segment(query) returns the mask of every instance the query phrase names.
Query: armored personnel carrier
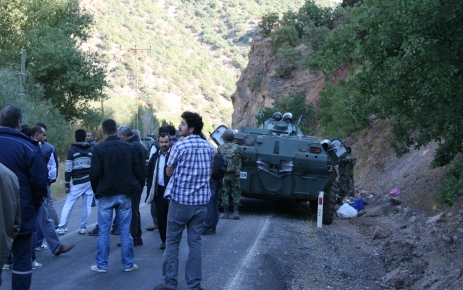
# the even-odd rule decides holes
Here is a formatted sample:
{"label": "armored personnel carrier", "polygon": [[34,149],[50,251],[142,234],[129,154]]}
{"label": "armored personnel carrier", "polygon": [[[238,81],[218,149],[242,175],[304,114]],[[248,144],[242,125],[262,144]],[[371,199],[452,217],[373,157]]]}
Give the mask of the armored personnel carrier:
{"label": "armored personnel carrier", "polygon": [[146,148],[148,152],[156,141],[154,138],[156,136],[152,135],[148,135],[145,137],[141,137],[140,140],[142,144]]}
{"label": "armored personnel carrier", "polygon": [[[332,140],[320,140],[312,136],[305,136],[299,128],[300,118],[297,123],[293,123],[292,114],[276,112],[270,119],[264,121],[261,115],[263,125],[259,128],[251,127],[243,127],[234,135],[234,142],[243,148],[247,156],[247,160],[242,164],[241,177],[241,184],[242,196],[252,198],[271,200],[310,202],[311,205],[316,206],[320,190],[324,192],[323,224],[331,224],[334,217],[338,188],[336,179],[338,175],[337,168],[338,157],[347,150],[340,139],[336,138]],[[220,138],[227,127],[222,125],[209,135],[219,146],[224,141]]]}

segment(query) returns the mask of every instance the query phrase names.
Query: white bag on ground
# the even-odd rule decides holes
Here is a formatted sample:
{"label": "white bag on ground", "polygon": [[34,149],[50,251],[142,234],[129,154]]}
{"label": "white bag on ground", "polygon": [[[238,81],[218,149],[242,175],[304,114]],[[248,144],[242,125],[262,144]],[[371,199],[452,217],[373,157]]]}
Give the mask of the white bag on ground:
{"label": "white bag on ground", "polygon": [[344,203],[337,211],[337,216],[341,218],[353,218],[357,216],[357,210],[351,206],[347,203]]}

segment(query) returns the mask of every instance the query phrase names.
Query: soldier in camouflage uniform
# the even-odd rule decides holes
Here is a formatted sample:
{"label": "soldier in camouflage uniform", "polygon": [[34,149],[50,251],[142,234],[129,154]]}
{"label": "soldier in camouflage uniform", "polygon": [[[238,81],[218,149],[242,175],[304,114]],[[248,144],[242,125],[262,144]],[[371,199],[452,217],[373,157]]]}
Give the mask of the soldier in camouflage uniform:
{"label": "soldier in camouflage uniform", "polygon": [[347,197],[354,197],[355,195],[354,189],[353,168],[356,163],[356,158],[352,157],[351,152],[351,148],[347,146],[347,152],[340,156],[338,163],[339,165],[339,174],[340,172],[339,182],[340,196],[344,199]]}
{"label": "soldier in camouflage uniform", "polygon": [[222,136],[224,143],[218,147],[218,152],[227,157],[228,165],[226,173],[223,180],[222,197],[222,205],[224,209],[223,218],[228,219],[229,217],[229,197],[232,196],[234,208],[233,219],[239,219],[239,210],[241,194],[240,181],[240,172],[242,164],[246,159],[246,155],[241,147],[233,143],[234,139],[234,130],[226,129]]}

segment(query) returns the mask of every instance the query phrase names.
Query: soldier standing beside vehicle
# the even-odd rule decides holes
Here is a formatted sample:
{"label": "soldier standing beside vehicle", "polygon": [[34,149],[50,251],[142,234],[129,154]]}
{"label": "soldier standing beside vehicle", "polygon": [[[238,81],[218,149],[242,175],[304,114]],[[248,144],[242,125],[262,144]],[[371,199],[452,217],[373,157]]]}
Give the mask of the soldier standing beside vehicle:
{"label": "soldier standing beside vehicle", "polygon": [[228,219],[229,217],[229,200],[231,194],[234,208],[233,219],[239,219],[239,210],[241,194],[240,179],[240,173],[242,164],[247,158],[243,149],[239,146],[233,143],[234,139],[234,131],[230,129],[226,129],[222,135],[224,143],[218,147],[218,152],[227,157],[228,165],[223,181],[222,196],[222,205],[224,209],[223,218]]}
{"label": "soldier standing beside vehicle", "polygon": [[344,202],[348,202],[348,197],[355,197],[354,184],[353,173],[353,169],[356,163],[356,159],[351,154],[351,147],[347,147],[345,152],[340,158],[338,162],[339,166],[339,175],[340,173],[339,182],[340,196]]}

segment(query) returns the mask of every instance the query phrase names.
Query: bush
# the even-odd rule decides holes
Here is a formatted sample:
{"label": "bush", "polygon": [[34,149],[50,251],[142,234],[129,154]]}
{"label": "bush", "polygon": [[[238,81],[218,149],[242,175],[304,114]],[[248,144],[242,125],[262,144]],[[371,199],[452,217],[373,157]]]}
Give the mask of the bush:
{"label": "bush", "polygon": [[341,138],[347,137],[357,130],[361,126],[355,119],[352,109],[354,105],[349,95],[349,91],[345,91],[344,84],[347,82],[341,78],[336,86],[326,82],[326,89],[320,92],[319,107],[317,113],[320,123],[320,130],[323,136],[337,136]]}
{"label": "bush", "polygon": [[260,32],[264,37],[268,37],[274,28],[278,26],[279,24],[279,14],[276,12],[270,12],[268,13],[263,15],[260,22],[258,23],[258,27],[262,29],[261,30]]}
{"label": "bush", "polygon": [[278,64],[275,70],[278,77],[282,78],[286,78],[290,76],[292,70],[297,67],[298,62],[301,57],[301,51],[297,50],[292,46],[286,43],[278,49],[277,54],[278,60]]}

